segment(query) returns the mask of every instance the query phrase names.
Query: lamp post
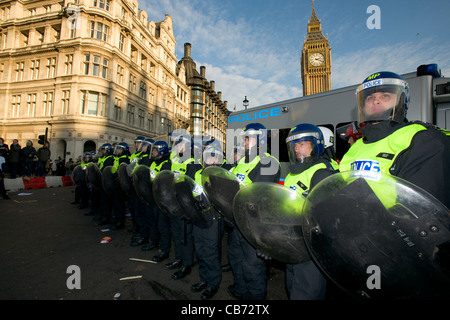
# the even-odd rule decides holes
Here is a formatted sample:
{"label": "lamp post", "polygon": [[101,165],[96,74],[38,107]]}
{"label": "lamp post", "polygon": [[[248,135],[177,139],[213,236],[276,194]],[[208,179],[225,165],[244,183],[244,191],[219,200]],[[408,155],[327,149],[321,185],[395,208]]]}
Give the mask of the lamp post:
{"label": "lamp post", "polygon": [[245,99],[243,101],[243,105],[246,110],[249,105],[249,101],[247,100],[247,96],[245,96]]}

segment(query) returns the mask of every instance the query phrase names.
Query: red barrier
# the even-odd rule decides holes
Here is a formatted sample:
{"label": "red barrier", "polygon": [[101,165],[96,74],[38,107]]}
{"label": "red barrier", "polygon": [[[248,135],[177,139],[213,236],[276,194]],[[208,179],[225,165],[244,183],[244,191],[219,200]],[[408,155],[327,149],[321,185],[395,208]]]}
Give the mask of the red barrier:
{"label": "red barrier", "polygon": [[45,177],[31,177],[33,178],[29,178],[29,180],[25,178],[23,178],[23,181],[25,190],[32,189],[46,188],[47,186],[45,181]]}
{"label": "red barrier", "polygon": [[72,182],[71,176],[62,176],[62,181],[64,186],[72,186],[73,184],[73,180]]}

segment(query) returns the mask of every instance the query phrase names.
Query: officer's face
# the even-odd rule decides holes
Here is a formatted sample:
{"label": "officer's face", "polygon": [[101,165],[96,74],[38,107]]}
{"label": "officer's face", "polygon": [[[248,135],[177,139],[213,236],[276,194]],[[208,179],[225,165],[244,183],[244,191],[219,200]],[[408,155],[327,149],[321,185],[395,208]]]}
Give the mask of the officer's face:
{"label": "officer's face", "polygon": [[153,157],[156,157],[158,154],[158,150],[155,148],[153,148],[152,153]]}
{"label": "officer's face", "polygon": [[382,114],[389,109],[393,109],[397,102],[397,95],[393,93],[387,92],[376,92],[366,97],[364,107],[364,112],[366,116],[370,117],[378,114]]}
{"label": "officer's face", "polygon": [[313,149],[312,142],[310,141],[302,141],[294,144],[294,149],[297,159],[299,159],[300,160],[311,156],[311,153]]}
{"label": "officer's face", "polygon": [[248,150],[257,144],[257,138],[252,136],[248,137],[245,137],[245,141],[244,144],[245,150]]}

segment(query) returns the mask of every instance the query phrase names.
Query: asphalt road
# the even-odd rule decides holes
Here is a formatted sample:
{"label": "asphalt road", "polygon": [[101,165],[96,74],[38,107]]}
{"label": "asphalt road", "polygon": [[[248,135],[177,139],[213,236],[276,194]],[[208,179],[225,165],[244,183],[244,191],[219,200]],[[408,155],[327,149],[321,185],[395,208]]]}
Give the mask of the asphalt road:
{"label": "asphalt road", "polygon": [[[174,280],[170,277],[174,271],[164,269],[164,265],[173,259],[173,246],[169,259],[157,264],[133,261],[129,258],[150,259],[157,251],[142,251],[140,247],[130,247],[131,234],[128,230],[131,225],[128,219],[125,229],[115,231],[103,232],[108,226],[98,226],[90,216],[85,216],[86,209],[80,210],[73,204],[75,187],[60,187],[58,188],[37,189],[15,192],[9,192],[10,200],[0,200],[0,300],[113,300],[116,293],[120,294],[119,300],[200,300],[201,293],[192,293],[190,287],[198,281],[198,264],[193,265],[192,273],[180,280]],[[268,300],[286,300],[284,265],[274,262],[269,266]],[[227,293],[227,286],[233,283],[232,272],[225,272],[218,292],[212,300],[235,300]],[[75,273],[68,268],[74,265],[79,267],[80,280],[80,289],[68,287],[67,282],[74,284],[73,277]],[[106,244],[100,243],[102,238],[109,236],[112,240]],[[226,241],[224,236],[223,249],[223,259],[226,259]],[[132,276],[143,276],[139,279],[127,280],[119,279]]]}

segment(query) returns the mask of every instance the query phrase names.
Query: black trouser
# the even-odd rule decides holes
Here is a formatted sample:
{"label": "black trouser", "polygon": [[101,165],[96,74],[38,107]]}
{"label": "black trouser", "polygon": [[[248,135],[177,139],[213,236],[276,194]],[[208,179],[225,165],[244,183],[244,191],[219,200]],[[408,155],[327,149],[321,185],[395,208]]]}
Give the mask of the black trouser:
{"label": "black trouser", "polygon": [[212,221],[212,225],[208,228],[201,228],[195,225],[193,227],[193,232],[195,252],[199,267],[199,274],[200,280],[208,284],[209,287],[213,289],[218,289],[222,279],[221,260],[221,239],[223,226],[222,219],[216,219]]}
{"label": "black trouser", "polygon": [[240,232],[237,227],[234,227],[230,234],[230,242],[228,250],[228,256],[229,262],[232,268],[234,279],[235,292],[240,295],[249,300],[263,300],[266,298],[267,290],[267,268],[266,261],[260,258],[256,254],[256,249],[250,244],[247,241]]}
{"label": "black trouser", "polygon": [[193,264],[194,256],[194,247],[192,231],[192,223],[187,223],[185,219],[177,218],[171,218],[171,227],[172,235],[174,240],[175,252],[176,258],[182,258],[182,266],[190,266]]}

